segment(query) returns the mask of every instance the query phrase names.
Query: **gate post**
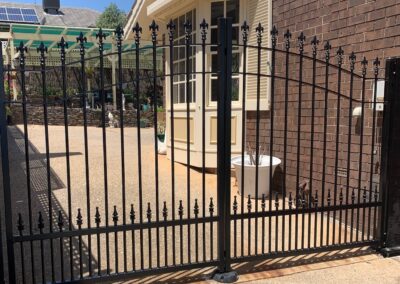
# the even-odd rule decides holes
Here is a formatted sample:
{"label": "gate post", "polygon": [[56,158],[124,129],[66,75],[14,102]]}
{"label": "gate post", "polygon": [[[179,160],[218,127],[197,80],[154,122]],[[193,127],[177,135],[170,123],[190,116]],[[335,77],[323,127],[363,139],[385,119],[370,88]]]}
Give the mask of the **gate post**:
{"label": "gate post", "polygon": [[217,120],[217,181],[218,203],[218,214],[219,218],[218,227],[218,254],[220,263],[218,269],[213,278],[219,282],[229,283],[237,280],[237,273],[231,270],[231,261],[230,244],[231,232],[230,227],[231,181],[231,113],[232,87],[232,18],[218,18],[218,62],[219,67],[218,80],[219,84],[218,93]]}
{"label": "gate post", "polygon": [[381,253],[386,257],[392,256],[400,254],[400,146],[400,62],[400,58],[394,58],[386,60],[385,83],[385,100],[382,135],[382,149],[381,164],[382,170],[380,179],[380,192],[383,203],[381,215],[381,223],[380,228],[381,236],[380,245]]}
{"label": "gate post", "polygon": [[13,240],[13,229],[11,199],[11,191],[10,180],[8,146],[7,119],[6,121],[6,96],[4,86],[4,70],[3,53],[1,43],[0,46],[0,125],[1,147],[2,174],[3,182],[5,217],[5,223],[7,246],[7,252],[9,283],[16,283],[15,272],[15,268]]}

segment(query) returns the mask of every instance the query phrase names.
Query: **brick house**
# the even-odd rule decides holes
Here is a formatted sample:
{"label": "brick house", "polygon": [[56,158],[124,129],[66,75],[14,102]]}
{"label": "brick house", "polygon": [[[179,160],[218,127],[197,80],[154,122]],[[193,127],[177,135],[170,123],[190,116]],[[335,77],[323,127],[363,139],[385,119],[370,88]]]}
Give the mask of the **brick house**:
{"label": "brick house", "polygon": [[[400,3],[396,0],[381,1],[361,0],[326,0],[224,1],[220,0],[196,1],[148,1],[143,0],[135,3],[126,27],[127,40],[133,40],[132,27],[138,22],[147,24],[154,18],[160,25],[160,34],[167,34],[166,23],[171,19],[186,17],[191,10],[192,23],[198,26],[203,17],[209,22],[218,16],[216,12],[221,5],[221,15],[237,15],[234,23],[242,23],[246,20],[250,26],[249,36],[252,45],[256,44],[255,28],[259,21],[264,27],[263,46],[270,47],[272,25],[279,30],[275,68],[274,107],[271,101],[270,79],[264,76],[261,83],[260,134],[259,142],[268,154],[270,150],[271,117],[274,117],[272,149],[272,155],[284,160],[279,172],[286,172],[285,185],[279,174],[274,175],[278,193],[284,185],[288,191],[294,191],[301,180],[311,180],[316,188],[320,188],[324,179],[326,188],[375,188],[379,178],[380,132],[383,112],[372,106],[375,91],[374,63],[375,57],[380,60],[377,89],[377,102],[383,94],[380,81],[384,76],[384,59],[400,53]],[[233,117],[238,113],[237,129],[232,131],[238,138],[232,142],[232,155],[238,155],[241,134],[245,135],[247,144],[256,145],[256,113],[254,96],[256,77],[248,75],[246,90],[246,125],[242,130],[240,126],[241,104],[233,104]],[[298,38],[301,32],[305,34],[304,59],[302,70],[302,98],[299,104],[299,56],[291,54],[286,65],[284,34],[288,29],[291,33],[290,52],[298,53]],[[340,45],[344,51],[342,73],[339,78],[336,66],[328,69],[328,81],[325,82],[325,57],[324,44],[329,40],[331,46],[329,58],[330,64],[337,65],[336,53]],[[254,72],[258,61],[255,50],[248,49],[247,72]],[[268,76],[271,53],[263,51],[259,61],[263,62],[261,72]],[[207,138],[207,155],[215,152],[210,121],[206,126]],[[318,39],[316,73],[312,69],[312,40],[315,35]],[[198,131],[193,131],[192,156],[197,156],[193,148],[200,149]],[[207,110],[214,111],[215,107],[212,103],[212,90],[207,90]],[[368,60],[364,89],[362,75],[362,61],[364,57]],[[324,125],[325,89],[328,89],[326,132]],[[351,76],[349,55],[355,52],[354,72]],[[207,156],[207,167],[216,167],[214,156]],[[195,54],[197,68],[201,67],[201,53],[198,49]],[[243,54],[239,48],[239,72],[243,70]],[[196,84],[196,100],[200,101],[201,84]],[[202,129],[194,114],[194,129]],[[287,96],[285,100],[285,78],[289,78]],[[206,65],[209,66],[213,59],[206,56]],[[202,160],[192,158],[195,167]],[[165,94],[168,102],[170,95],[167,86]],[[324,131],[327,135],[324,154]],[[240,74],[238,81],[241,87],[243,78]],[[208,78],[206,84],[211,86],[212,78]],[[244,95],[239,87],[239,99]],[[340,107],[338,112],[338,97],[340,97]],[[149,37],[148,31],[142,36]],[[185,155],[180,162],[185,163]],[[364,114],[361,122],[360,113]],[[312,84],[318,86],[313,90]],[[233,13],[237,9],[241,13]],[[200,36],[197,31],[196,38]]]}

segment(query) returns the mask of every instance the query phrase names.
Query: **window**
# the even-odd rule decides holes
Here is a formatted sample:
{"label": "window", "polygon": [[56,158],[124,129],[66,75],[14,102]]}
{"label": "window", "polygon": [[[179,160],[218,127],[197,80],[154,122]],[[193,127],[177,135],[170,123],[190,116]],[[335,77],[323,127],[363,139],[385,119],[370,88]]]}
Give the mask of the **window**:
{"label": "window", "polygon": [[[192,43],[195,43],[196,33],[196,20],[195,16],[196,10],[193,10],[173,20],[176,27],[176,37],[174,40],[174,49],[173,68],[174,72],[173,87],[173,102],[176,104],[182,104],[187,102],[188,97],[191,104],[196,101],[195,92],[195,81],[196,75],[194,74],[196,69],[195,66],[195,54],[196,50],[195,47],[189,47],[189,56],[186,55],[185,36],[185,30],[184,25],[186,21],[191,22],[192,26]],[[189,60],[189,93],[187,97],[186,93],[186,68],[187,56]]]}
{"label": "window", "polygon": [[[218,40],[218,31],[217,26],[219,17],[231,17],[233,24],[232,38],[233,44],[238,44],[240,24],[239,13],[239,4],[240,0],[212,0],[211,5],[211,44],[217,44]],[[233,47],[232,64],[232,101],[239,101],[239,75],[240,55],[238,47]],[[211,101],[217,101],[218,91],[218,82],[217,78],[218,66],[218,62],[217,47],[211,47]]]}

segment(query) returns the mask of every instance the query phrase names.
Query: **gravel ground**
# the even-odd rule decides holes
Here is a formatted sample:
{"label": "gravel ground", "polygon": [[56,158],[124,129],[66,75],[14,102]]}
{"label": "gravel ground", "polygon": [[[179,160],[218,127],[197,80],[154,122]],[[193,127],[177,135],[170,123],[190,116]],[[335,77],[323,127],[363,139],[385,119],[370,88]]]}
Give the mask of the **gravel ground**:
{"label": "gravel ground", "polygon": [[[123,224],[124,202],[126,223],[130,223],[130,205],[134,204],[136,223],[139,219],[138,153],[137,128],[125,128],[125,171],[126,197],[122,198],[122,179],[120,129],[106,128],[107,148],[107,180],[108,198],[105,198],[104,161],[102,128],[88,127],[89,171],[89,193],[86,186],[84,137],[83,127],[69,127],[71,208],[68,204],[68,183],[66,165],[65,134],[63,126],[49,126],[51,192],[53,225],[54,230],[58,231],[58,213],[63,216],[64,228],[68,226],[69,211],[71,211],[71,226],[76,229],[79,208],[82,216],[82,228],[87,228],[90,221],[92,228],[95,224],[96,207],[101,217],[101,226],[106,225],[106,207],[108,211],[108,225],[113,226],[113,217],[114,205],[118,215],[118,224]],[[71,268],[75,278],[89,275],[90,271],[95,273],[124,271],[124,233],[121,233],[78,238],[39,242],[33,242],[34,252],[32,257],[29,243],[25,243],[22,250],[16,250],[17,260],[25,259],[25,267],[17,265],[19,276],[24,268],[28,276],[35,269],[37,282],[41,280],[40,267],[45,266],[45,278],[50,281],[53,269],[56,280],[61,278],[61,260],[64,256],[63,271],[67,279],[71,274]],[[209,260],[217,257],[217,224],[206,223],[204,232],[202,224],[190,226],[190,235],[188,226],[176,227],[174,239],[171,228],[160,228],[158,239],[156,229],[131,232],[126,232],[126,269],[142,269],[141,256],[143,253],[143,268],[159,265],[171,264],[174,260],[172,249],[174,240],[176,245],[175,262],[185,263],[203,260],[203,246],[206,252],[205,259]],[[258,233],[253,232],[257,223],[243,219],[243,239],[241,221],[232,224],[232,243],[232,248],[240,256],[242,243],[244,255],[257,251],[279,250],[296,242],[294,233],[289,236],[289,217],[258,220]],[[32,232],[38,233],[38,213],[42,212],[45,225],[44,233],[49,231],[49,210],[46,162],[45,133],[43,126],[29,125],[29,144],[32,208]],[[28,234],[30,225],[29,221],[24,142],[22,126],[10,127],[10,156],[11,166],[14,216],[21,212],[25,227],[23,234]],[[155,176],[154,134],[152,129],[142,129],[142,204],[143,221],[147,222],[147,210],[150,203],[152,221],[157,219]],[[184,219],[188,217],[188,210],[193,219],[195,199],[198,199],[200,218],[203,210],[202,185],[202,173],[195,169],[191,169],[190,197],[188,201],[187,180],[187,166],[175,163],[175,217],[179,218],[178,211],[179,201],[182,200]],[[162,212],[164,201],[168,212],[168,219],[172,218],[171,161],[164,156],[158,154],[159,220],[163,218]],[[320,221],[322,217],[327,225],[328,217],[318,214],[312,214],[310,218],[299,216],[299,229],[304,228],[304,240],[300,232],[297,239],[299,247],[313,246],[315,240],[312,233],[309,239],[307,229],[309,225],[313,226],[315,218]],[[209,217],[209,200],[213,198],[216,212],[216,175],[206,173],[205,215]],[[329,232],[336,226],[336,240],[340,232],[342,237],[352,232],[330,219]],[[232,197],[238,192],[233,178],[232,178]],[[262,236],[263,220],[266,231],[270,229],[271,234]],[[282,237],[281,230],[283,220],[285,225],[286,235]],[[143,252],[140,251],[140,236],[143,232]],[[43,261],[40,255],[40,245],[44,250]],[[320,242],[318,233],[315,241]],[[279,206],[282,206],[283,200],[279,200]],[[294,216],[291,221],[294,230]],[[256,207],[252,199],[252,209]],[[198,240],[194,233],[198,230]],[[189,235],[191,240],[190,246],[188,240]]]}

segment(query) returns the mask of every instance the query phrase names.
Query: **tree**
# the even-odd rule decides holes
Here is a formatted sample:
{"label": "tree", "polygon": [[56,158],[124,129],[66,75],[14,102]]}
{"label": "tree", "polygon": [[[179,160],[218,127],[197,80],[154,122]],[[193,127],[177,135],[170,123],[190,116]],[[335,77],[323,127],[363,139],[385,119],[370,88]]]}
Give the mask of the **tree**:
{"label": "tree", "polygon": [[111,3],[104,11],[99,17],[96,23],[96,26],[100,28],[115,29],[119,26],[123,27],[126,21],[126,15],[123,11],[119,9],[115,3]]}

